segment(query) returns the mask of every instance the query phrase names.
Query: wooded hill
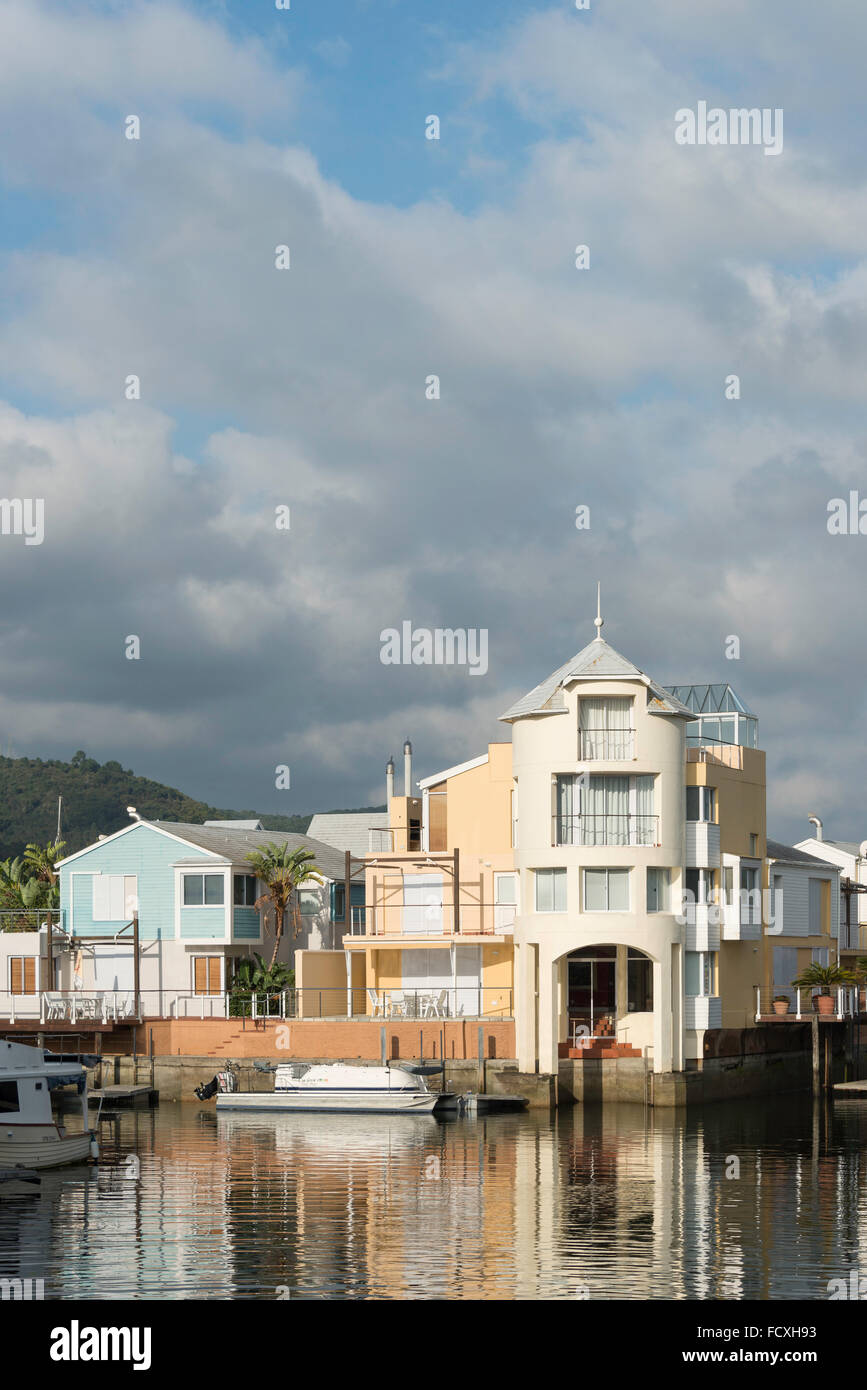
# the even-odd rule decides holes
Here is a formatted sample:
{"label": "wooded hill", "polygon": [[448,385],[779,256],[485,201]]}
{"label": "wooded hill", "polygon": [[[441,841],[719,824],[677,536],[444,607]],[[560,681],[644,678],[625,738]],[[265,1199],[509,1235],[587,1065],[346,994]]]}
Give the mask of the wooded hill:
{"label": "wooded hill", "polygon": [[[178,790],[137,775],[111,760],[102,765],[79,750],[69,761],[0,757],[0,860],[20,854],[27,843],[47,844],[55,839],[58,795],[62,797],[61,837],[65,842],[65,856],[96,840],[100,834],[111,834],[131,823],[125,807],[133,805],[142,818],[202,824],[206,819],[259,819],[266,828],[305,834],[312,815],[280,815],[212,807]],[[357,808],[363,811],[383,808]]]}

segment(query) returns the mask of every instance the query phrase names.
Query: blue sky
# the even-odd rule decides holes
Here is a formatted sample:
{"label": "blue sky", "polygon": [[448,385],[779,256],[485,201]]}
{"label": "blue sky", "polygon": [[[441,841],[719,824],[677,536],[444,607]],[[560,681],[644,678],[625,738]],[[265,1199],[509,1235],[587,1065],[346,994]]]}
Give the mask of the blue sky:
{"label": "blue sky", "polygon": [[[296,812],[381,800],[384,762],[411,735],[420,776],[467,759],[509,732],[495,716],[592,638],[596,579],[602,580],[609,640],[662,683],[730,680],[758,714],[768,761],[774,834],[799,838],[811,809],[843,838],[859,840],[863,656],[852,630],[866,565],[860,537],[828,536],[827,500],[866,483],[864,409],[867,306],[865,149],[860,108],[867,15],[844,1],[675,0],[532,3],[298,0],[284,13],[267,0],[0,0],[0,468],[5,496],[46,496],[46,541],[38,552],[2,548],[0,740],[29,755],[113,758],[219,805]],[[676,146],[674,113],[699,101],[785,109],[785,150]],[[403,622],[490,630],[490,671],[384,667],[378,633]],[[275,505],[292,505],[292,534],[274,533]],[[291,792],[274,790],[274,766],[292,766]],[[275,271],[274,247],[291,244],[292,271]],[[122,657],[128,633],[142,636],[141,662]],[[576,244],[591,245],[591,270],[575,270]],[[575,530],[575,505],[591,506],[591,530]],[[122,135],[128,113],[141,116],[141,141]],[[141,376],[141,401],[124,400],[127,375]],[[741,661],[725,661],[725,638],[741,636]],[[441,140],[424,140],[427,115],[440,116]],[[425,400],[428,374],[441,376],[441,400]],[[729,373],[742,379],[737,403],[723,396]]]}

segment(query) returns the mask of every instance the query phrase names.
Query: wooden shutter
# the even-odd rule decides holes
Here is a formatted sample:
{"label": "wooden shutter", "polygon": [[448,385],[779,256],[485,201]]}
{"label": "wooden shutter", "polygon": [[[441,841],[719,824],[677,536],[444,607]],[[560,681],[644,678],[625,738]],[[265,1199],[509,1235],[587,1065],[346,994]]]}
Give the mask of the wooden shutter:
{"label": "wooden shutter", "polygon": [[198,956],[194,958],[194,993],[199,994],[206,994],[210,995],[219,994],[221,990],[221,958],[217,956],[210,957]]}
{"label": "wooden shutter", "polygon": [[13,995],[32,994],[36,993],[36,957],[11,957],[10,962],[10,991]]}
{"label": "wooden shutter", "polygon": [[221,980],[220,957],[208,957],[208,993],[213,995],[220,994],[220,978]]}

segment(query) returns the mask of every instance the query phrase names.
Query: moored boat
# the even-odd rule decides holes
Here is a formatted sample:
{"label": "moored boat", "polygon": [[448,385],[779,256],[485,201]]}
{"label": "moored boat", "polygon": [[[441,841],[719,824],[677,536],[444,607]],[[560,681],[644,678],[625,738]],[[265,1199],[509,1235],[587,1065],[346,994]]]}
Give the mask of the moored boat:
{"label": "moored boat", "polygon": [[[89,1128],[86,1070],[80,1063],[53,1057],[43,1049],[0,1040],[0,1169],[42,1169],[82,1162],[98,1156],[97,1134]],[[82,1131],[70,1131],[52,1112],[51,1093],[66,1085],[75,1085],[81,1103]]]}
{"label": "moored boat", "polygon": [[291,1063],[276,1066],[273,1091],[242,1092],[228,1088],[215,1077],[213,1082],[196,1090],[201,1100],[216,1094],[217,1111],[255,1110],[279,1112],[292,1111],[349,1113],[405,1113],[430,1114],[450,1097],[429,1089],[424,1076],[396,1067],[355,1066],[341,1063],[318,1065]]}

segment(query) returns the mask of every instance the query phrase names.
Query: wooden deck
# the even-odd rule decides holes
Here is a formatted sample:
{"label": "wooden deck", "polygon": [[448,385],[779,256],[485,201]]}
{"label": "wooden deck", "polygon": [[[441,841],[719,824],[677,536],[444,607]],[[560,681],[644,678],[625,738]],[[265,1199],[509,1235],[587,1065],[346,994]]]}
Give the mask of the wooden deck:
{"label": "wooden deck", "polygon": [[149,1108],[158,1104],[159,1098],[158,1091],[148,1084],[126,1085],[119,1084],[90,1089],[88,1093],[88,1100],[91,1105],[102,1103],[104,1108]]}

